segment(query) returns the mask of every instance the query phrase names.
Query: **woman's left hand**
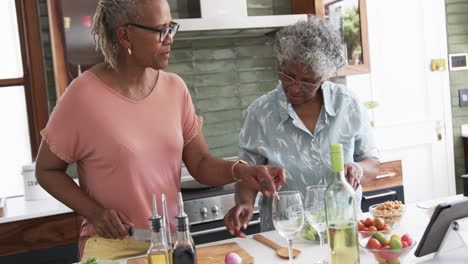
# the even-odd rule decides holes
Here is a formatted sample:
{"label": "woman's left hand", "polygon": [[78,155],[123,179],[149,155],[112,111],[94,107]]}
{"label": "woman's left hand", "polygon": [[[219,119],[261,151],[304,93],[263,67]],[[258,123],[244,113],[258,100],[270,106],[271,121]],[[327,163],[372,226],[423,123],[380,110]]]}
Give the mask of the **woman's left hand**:
{"label": "woman's left hand", "polygon": [[344,173],[346,178],[348,182],[353,188],[355,191],[359,186],[361,181],[359,168],[355,165],[351,163],[349,164],[345,164],[344,169]]}
{"label": "woman's left hand", "polygon": [[253,165],[251,166],[247,165],[239,164],[234,167],[234,173],[236,177],[241,180],[246,184],[254,188],[263,193],[267,197],[275,193],[285,182],[285,173],[283,168],[275,167],[268,165]]}

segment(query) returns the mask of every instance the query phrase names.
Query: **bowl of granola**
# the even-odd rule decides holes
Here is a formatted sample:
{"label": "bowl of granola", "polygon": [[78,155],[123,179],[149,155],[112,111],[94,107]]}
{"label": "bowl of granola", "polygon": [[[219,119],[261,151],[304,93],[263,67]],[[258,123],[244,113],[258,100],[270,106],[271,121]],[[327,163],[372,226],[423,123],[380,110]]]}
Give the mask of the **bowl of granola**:
{"label": "bowl of granola", "polygon": [[387,224],[391,227],[398,224],[402,218],[404,214],[405,210],[405,208],[404,204],[400,201],[389,201],[382,203],[373,205],[369,207],[369,211],[374,218],[378,217],[384,219],[386,224]]}

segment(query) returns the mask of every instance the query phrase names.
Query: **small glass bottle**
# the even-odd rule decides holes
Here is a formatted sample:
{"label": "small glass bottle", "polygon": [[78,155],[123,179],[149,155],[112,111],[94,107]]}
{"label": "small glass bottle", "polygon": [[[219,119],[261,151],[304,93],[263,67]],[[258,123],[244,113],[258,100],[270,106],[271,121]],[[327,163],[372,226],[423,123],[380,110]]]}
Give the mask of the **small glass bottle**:
{"label": "small glass bottle", "polygon": [[327,224],[329,253],[330,255],[329,262],[332,264],[360,264],[360,259],[358,241],[358,232],[357,232],[355,204],[356,202],[355,193],[352,187],[346,180],[344,174],[344,166],[342,144],[335,144],[330,146],[331,163],[332,171],[332,177],[330,185],[326,188],[325,197],[326,218]]}
{"label": "small glass bottle", "polygon": [[176,218],[177,239],[174,244],[173,253],[173,264],[197,264],[196,254],[196,250],[190,235],[188,218],[183,209],[183,203],[181,194],[179,192],[179,214]]}
{"label": "small glass bottle", "polygon": [[166,239],[166,234],[164,233],[162,219],[157,213],[156,200],[155,196],[153,196],[153,216],[149,220],[152,233],[151,238],[151,244],[147,252],[147,264],[169,264],[169,254]]}

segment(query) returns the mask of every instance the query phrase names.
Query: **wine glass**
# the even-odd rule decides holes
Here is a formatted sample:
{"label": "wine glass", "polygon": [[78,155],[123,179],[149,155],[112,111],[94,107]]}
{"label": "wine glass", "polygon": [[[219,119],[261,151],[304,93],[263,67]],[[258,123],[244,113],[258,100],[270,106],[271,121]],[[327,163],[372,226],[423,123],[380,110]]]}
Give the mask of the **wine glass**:
{"label": "wine glass", "polygon": [[292,264],[293,262],[292,245],[292,239],[299,233],[303,226],[304,222],[304,210],[301,196],[300,192],[296,191],[284,191],[276,193],[278,195],[274,197],[272,207],[272,217],[275,228],[282,237],[286,238],[288,242],[289,256],[289,263]]}
{"label": "wine glass", "polygon": [[[304,207],[305,215],[306,219],[310,225],[316,230],[320,240],[320,245],[321,251],[323,251],[324,245],[324,238],[326,227],[325,205],[324,201],[326,188],[324,185],[315,185],[306,187],[306,197]],[[328,264],[328,260],[322,259],[314,263],[319,264]]]}

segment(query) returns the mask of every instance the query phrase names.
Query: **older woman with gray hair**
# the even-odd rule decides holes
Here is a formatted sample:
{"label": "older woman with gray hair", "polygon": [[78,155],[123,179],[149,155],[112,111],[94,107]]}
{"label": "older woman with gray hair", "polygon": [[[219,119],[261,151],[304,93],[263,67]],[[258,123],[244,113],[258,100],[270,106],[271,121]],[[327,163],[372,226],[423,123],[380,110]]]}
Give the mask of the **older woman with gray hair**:
{"label": "older woman with gray hair", "polygon": [[[59,100],[42,134],[43,138],[37,160],[37,178],[40,185],[55,197],[84,218],[80,236],[80,258],[118,259],[145,254],[150,243],[134,241],[130,236],[123,224],[149,229],[148,219],[152,214],[151,196],[157,194],[159,215],[162,215],[160,195],[167,194],[168,214],[174,232],[174,217],[178,214],[177,200],[181,179],[181,165],[183,161],[191,175],[202,184],[221,185],[240,180],[261,191],[268,196],[284,183],[284,169],[270,166],[249,166],[240,161],[227,161],[212,156],[201,132],[202,120],[196,114],[188,89],[180,77],[162,70],[167,67],[174,36],[178,29],[178,24],[172,21],[169,5],[166,0],[99,0],[95,16],[92,34],[106,61],[94,66],[73,81]],[[65,173],[68,164],[77,163],[80,187]]]}
{"label": "older woman with gray hair", "polygon": [[[252,164],[266,164],[285,168],[287,172],[286,181],[281,190],[300,190],[304,195],[307,185],[328,184],[331,176],[331,166],[329,148],[330,144],[343,143],[346,178],[356,191],[358,195],[362,195],[360,183],[378,174],[378,151],[370,129],[370,122],[356,97],[345,86],[326,81],[331,77],[335,76],[345,64],[340,36],[323,20],[312,16],[306,21],[302,21],[282,29],[276,34],[275,49],[280,65],[279,84],[275,89],[253,102],[247,110],[239,142],[240,158]],[[257,191],[244,183],[238,183],[236,187],[236,204],[225,217],[225,223],[230,233],[243,237],[246,235],[240,230],[246,228],[252,214]],[[273,230],[271,197],[262,197],[260,204],[261,231]]]}

